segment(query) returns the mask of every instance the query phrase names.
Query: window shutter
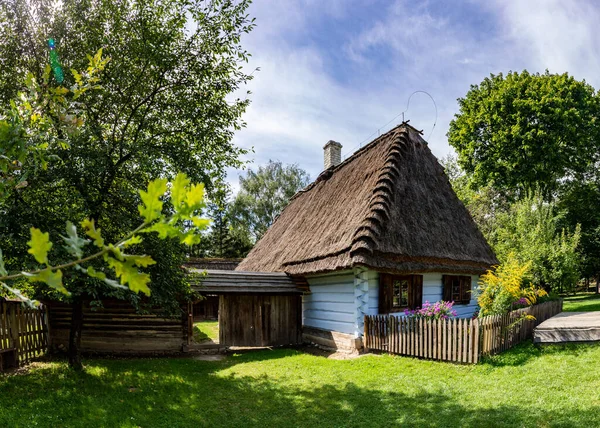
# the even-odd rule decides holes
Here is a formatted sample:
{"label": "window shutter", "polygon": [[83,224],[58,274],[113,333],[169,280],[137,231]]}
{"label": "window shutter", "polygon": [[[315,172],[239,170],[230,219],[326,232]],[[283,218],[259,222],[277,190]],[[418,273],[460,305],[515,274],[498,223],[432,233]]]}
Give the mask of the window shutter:
{"label": "window shutter", "polygon": [[411,299],[409,305],[411,309],[422,308],[423,290],[423,275],[412,275],[412,293],[410,293]]}
{"label": "window shutter", "polygon": [[448,275],[443,275],[442,278],[443,289],[442,292],[442,300],[447,301],[452,301],[452,283],[451,285],[452,276]]}
{"label": "window shutter", "polygon": [[460,277],[461,287],[461,303],[466,304],[470,303],[471,297],[471,277],[469,276],[462,276]]}
{"label": "window shutter", "polygon": [[390,312],[392,308],[393,289],[393,285],[392,276],[388,274],[381,273],[379,276],[379,314],[385,314]]}

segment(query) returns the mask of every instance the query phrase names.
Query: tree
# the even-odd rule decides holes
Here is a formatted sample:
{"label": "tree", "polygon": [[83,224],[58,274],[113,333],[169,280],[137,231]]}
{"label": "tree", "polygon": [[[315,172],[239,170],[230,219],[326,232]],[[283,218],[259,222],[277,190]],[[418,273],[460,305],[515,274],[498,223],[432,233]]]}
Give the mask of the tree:
{"label": "tree", "polygon": [[[497,191],[489,185],[475,190],[453,156],[447,156],[442,162],[453,188],[468,209],[484,236],[493,248],[501,263],[528,265],[531,278],[535,284],[562,291],[571,289],[579,278],[582,259],[579,245],[582,238],[581,225],[575,222],[571,224],[566,219],[570,214],[558,206],[556,202],[544,202],[540,194],[531,193],[512,203],[513,197],[502,192]],[[573,230],[572,234],[566,230]]]}
{"label": "tree", "polygon": [[496,230],[497,216],[509,211],[513,198],[510,191],[498,191],[489,184],[475,189],[467,174],[461,169],[456,157],[451,155],[442,158],[440,162],[444,168],[453,189],[459,198],[469,211],[485,238],[490,242],[495,241],[494,237]]}
{"label": "tree", "polygon": [[577,224],[581,224],[581,239],[580,250],[582,261],[582,273],[585,278],[596,278],[596,292],[600,294],[600,209],[600,178],[592,176],[588,180],[571,183],[558,202],[558,206],[566,214],[561,219],[561,227],[573,229]]}
{"label": "tree", "polygon": [[459,112],[451,122],[448,134],[449,144],[457,150],[459,162],[476,188],[489,185],[500,191],[509,190],[519,196],[539,189],[546,200],[550,200],[563,183],[579,179],[598,160],[600,143],[598,122],[600,101],[594,89],[584,81],[578,81],[567,74],[532,74],[524,71],[494,75],[486,78],[478,85],[472,85],[466,96],[458,99]]}
{"label": "tree", "polygon": [[[20,271],[28,249],[29,229],[33,225],[55,237],[63,233],[65,217],[76,223],[88,217],[101,229],[106,242],[117,242],[124,234],[137,226],[137,207],[141,201],[137,190],[156,177],[174,178],[177,171],[183,171],[195,182],[205,183],[208,191],[213,193],[216,182],[222,181],[227,167],[238,167],[241,151],[231,143],[233,132],[243,126],[241,115],[249,102],[230,96],[250,79],[241,67],[248,55],[240,45],[240,37],[254,26],[246,13],[248,2],[191,2],[180,0],[142,2],[121,0],[108,2],[88,0],[57,2],[42,0],[11,0],[0,4],[0,101],[14,99],[27,70],[31,70],[36,81],[42,82],[47,61],[46,38],[54,36],[65,73],[63,86],[50,82],[61,91],[79,82],[82,74],[66,70],[86,70],[85,56],[102,49],[110,59],[103,71],[101,87],[83,94],[75,101],[87,118],[76,134],[65,134],[55,125],[58,138],[66,144],[48,147],[48,156],[54,160],[45,168],[33,170],[27,178],[27,186],[12,190],[1,207],[4,221],[1,245],[11,254],[11,267]],[[168,245],[149,239],[140,245],[153,256],[165,258],[160,272],[156,272],[150,287],[165,292],[152,294],[148,304],[162,303],[155,298],[173,299],[189,292],[189,286],[180,273],[181,250],[176,238],[171,238]],[[85,299],[99,299],[115,292],[99,282],[75,273],[64,279],[77,316]],[[82,319],[73,316],[72,338],[81,327]],[[49,119],[56,124],[61,115],[48,114]],[[139,300],[129,292],[124,294],[134,303]],[[78,350],[77,341],[70,341],[70,350]],[[171,211],[175,208],[166,204],[164,210]]]}
{"label": "tree", "polygon": [[232,213],[234,228],[241,228],[249,231],[255,242],[259,240],[287,205],[294,194],[309,184],[310,180],[308,174],[296,165],[283,166],[282,162],[270,160],[266,166],[260,166],[257,172],[249,170],[246,177],[240,177],[240,190],[233,203]]}
{"label": "tree", "polygon": [[202,241],[191,249],[190,254],[199,257],[236,258],[242,258],[246,256],[253,246],[248,232],[244,229],[240,227],[236,228],[232,227],[231,203],[229,201],[229,191],[226,191],[224,200],[208,202],[206,215],[211,221],[210,229],[204,235]]}
{"label": "tree", "polygon": [[[69,296],[73,293],[67,289],[63,280],[63,273],[79,272],[102,285],[118,292],[129,292],[130,297],[138,293],[151,294],[148,286],[150,275],[137,269],[157,264],[151,256],[134,254],[130,249],[146,242],[142,235],[157,231],[160,239],[173,238],[190,246],[199,240],[196,229],[206,227],[208,221],[196,215],[204,206],[204,189],[202,185],[191,185],[185,174],[179,173],[170,186],[171,215],[167,217],[162,212],[164,195],[167,189],[167,181],[163,179],[152,180],[146,191],[140,191],[141,203],[137,208],[144,221],[114,244],[107,244],[93,220],[86,218],[81,223],[81,227],[89,239],[80,236],[76,225],[67,220],[65,234],[60,236],[64,243],[62,250],[71,259],[55,265],[51,261],[51,249],[56,247],[50,239],[50,234],[35,227],[30,228],[30,239],[27,243],[28,252],[38,265],[32,270],[9,273],[4,255],[0,250],[0,295],[10,293],[31,306],[36,303],[23,294],[22,287],[12,288],[6,283],[30,284],[44,284],[59,293]],[[69,102],[70,96],[74,100],[90,89],[98,89],[88,84],[97,82],[96,74],[105,64],[99,51],[90,61],[89,69],[71,89],[47,87],[51,71],[47,66],[43,78],[44,85],[40,86],[30,74],[26,81],[28,92],[19,94],[18,101],[11,102],[7,113],[0,111],[0,150],[2,154],[0,162],[0,201],[5,202],[7,194],[29,186],[24,179],[36,168],[46,169],[50,161],[48,153],[54,146],[68,148],[67,144],[54,134],[48,115],[57,116],[57,130],[73,134],[85,123],[85,115],[79,115],[72,109],[76,102]],[[82,368],[78,353],[71,352],[69,362],[71,366],[78,369]],[[95,268],[90,264],[104,259],[104,268]],[[81,329],[70,331],[76,341]],[[182,229],[183,224],[190,222],[196,227]],[[93,241],[95,248],[91,252],[87,249]],[[62,77],[59,70],[54,70],[55,76]],[[23,260],[15,259],[19,266],[23,265]]]}
{"label": "tree", "polygon": [[571,290],[576,284],[580,276],[580,256],[578,248],[581,237],[581,227],[577,225],[574,232],[570,233],[560,227],[560,220],[564,214],[558,211],[554,203],[548,203],[543,201],[542,197],[538,194],[528,196],[513,204],[508,211],[499,215],[495,227],[495,232],[491,243],[499,259],[503,264],[512,253],[521,264],[531,263],[531,276],[534,284],[549,289],[560,292]]}

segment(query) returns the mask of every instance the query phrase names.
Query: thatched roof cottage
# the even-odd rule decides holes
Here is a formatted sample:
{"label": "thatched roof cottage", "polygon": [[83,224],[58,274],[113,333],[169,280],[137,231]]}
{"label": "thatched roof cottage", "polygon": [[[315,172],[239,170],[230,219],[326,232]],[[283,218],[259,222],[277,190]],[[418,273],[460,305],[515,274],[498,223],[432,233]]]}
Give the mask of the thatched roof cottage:
{"label": "thatched roof cottage", "polygon": [[255,247],[235,270],[242,271],[281,272],[306,278],[311,292],[303,297],[303,327],[305,336],[311,340],[340,347],[352,347],[359,344],[363,329],[364,314],[402,313],[404,309],[420,307],[424,301],[453,300],[460,317],[470,316],[477,309],[472,293],[480,274],[498,261],[465,207],[454,193],[443,169],[418,131],[405,122],[365,146],[341,163],[341,144],[331,141],[325,147],[325,169],[314,182],[294,196],[290,203]]}

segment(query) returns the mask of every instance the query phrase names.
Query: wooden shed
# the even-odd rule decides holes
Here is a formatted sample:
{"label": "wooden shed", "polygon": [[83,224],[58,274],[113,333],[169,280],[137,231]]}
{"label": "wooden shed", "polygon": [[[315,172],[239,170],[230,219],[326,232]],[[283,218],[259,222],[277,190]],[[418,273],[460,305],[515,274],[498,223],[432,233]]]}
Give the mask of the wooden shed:
{"label": "wooden shed", "polygon": [[[238,258],[207,258],[189,257],[183,266],[188,269],[205,270],[234,270],[242,259]],[[218,320],[219,302],[219,296],[211,294],[204,293],[201,299],[193,302],[193,321],[214,320]]]}
{"label": "wooden shed", "polygon": [[190,269],[190,281],[195,290],[201,293],[219,296],[219,344],[226,346],[242,346],[247,347],[292,345],[302,343],[302,295],[307,289],[302,283],[283,273],[240,272],[236,271],[212,270],[203,271]]}

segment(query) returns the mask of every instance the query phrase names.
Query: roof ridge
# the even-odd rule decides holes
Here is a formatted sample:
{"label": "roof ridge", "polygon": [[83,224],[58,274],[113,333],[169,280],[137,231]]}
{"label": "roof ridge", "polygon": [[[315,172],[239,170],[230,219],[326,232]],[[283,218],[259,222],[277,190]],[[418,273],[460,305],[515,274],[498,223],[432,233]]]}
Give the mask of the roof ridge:
{"label": "roof ridge", "polygon": [[313,182],[309,183],[306,187],[296,192],[290,199],[290,202],[300,195],[309,191],[317,184],[322,181],[328,179],[338,170],[361,155],[366,151],[375,147],[391,134],[397,133],[403,129],[408,128],[414,129],[417,132],[423,132],[417,130],[406,122],[403,122],[375,138],[368,143],[361,147],[341,162],[338,164],[322,171]]}
{"label": "roof ridge", "polygon": [[400,177],[399,165],[404,152],[408,147],[409,140],[407,127],[402,127],[396,131],[393,142],[388,150],[385,161],[380,170],[378,179],[373,190],[373,194],[369,203],[369,209],[364,219],[358,227],[353,236],[350,251],[350,256],[354,260],[356,255],[362,252],[372,254],[374,250],[381,232],[382,224],[389,219],[390,213],[390,206],[394,197],[394,183]]}

